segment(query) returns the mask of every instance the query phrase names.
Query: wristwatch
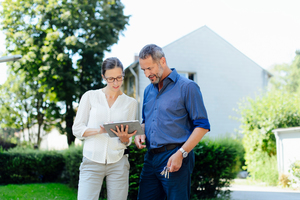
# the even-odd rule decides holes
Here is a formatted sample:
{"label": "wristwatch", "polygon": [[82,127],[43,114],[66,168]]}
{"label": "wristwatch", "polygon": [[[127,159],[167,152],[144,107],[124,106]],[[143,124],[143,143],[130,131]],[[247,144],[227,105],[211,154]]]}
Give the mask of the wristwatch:
{"label": "wristwatch", "polygon": [[188,152],[187,152],[182,148],[179,149],[182,153],[183,158],[186,158],[188,156]]}
{"label": "wristwatch", "polygon": [[121,140],[121,143],[127,146],[129,144],[129,140],[128,142],[122,142]]}

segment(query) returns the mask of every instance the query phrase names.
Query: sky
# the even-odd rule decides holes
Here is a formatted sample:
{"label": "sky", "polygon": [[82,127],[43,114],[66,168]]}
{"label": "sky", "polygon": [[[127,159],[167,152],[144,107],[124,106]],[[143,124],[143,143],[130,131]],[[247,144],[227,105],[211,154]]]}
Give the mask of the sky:
{"label": "sky", "polygon": [[[111,52],[105,53],[105,58],[114,56],[119,58],[125,67],[129,66],[134,60],[134,56],[138,54],[142,47],[148,44],[153,43],[163,47],[175,41],[197,29],[205,25],[207,26],[220,36],[262,67],[268,70],[272,66],[276,64],[291,63],[295,56],[295,51],[300,48],[300,0],[183,0],[121,0],[125,7],[124,12],[125,15],[130,15],[129,24],[120,36],[118,43],[111,47]],[[0,63],[0,85],[6,80],[6,72],[7,68],[4,63]],[[0,54],[5,52],[4,39],[4,34],[0,32]]]}

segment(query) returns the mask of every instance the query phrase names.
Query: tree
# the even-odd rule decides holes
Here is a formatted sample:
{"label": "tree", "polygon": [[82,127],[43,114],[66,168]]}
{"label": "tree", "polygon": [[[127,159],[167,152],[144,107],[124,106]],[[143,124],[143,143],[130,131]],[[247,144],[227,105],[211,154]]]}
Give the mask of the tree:
{"label": "tree", "polygon": [[275,65],[271,71],[273,75],[268,92],[253,99],[248,98],[246,101],[240,102],[239,109],[242,132],[244,134],[243,141],[245,149],[245,158],[248,171],[253,179],[276,184],[278,181],[278,172],[276,167],[276,141],[274,133],[272,131],[278,128],[284,128],[300,126],[300,103],[299,99],[300,91],[300,52],[296,50],[296,55],[294,60],[291,65],[287,64]]}
{"label": "tree", "polygon": [[271,169],[272,166],[276,165],[276,141],[274,133],[272,132],[274,129],[281,128],[295,127],[300,126],[300,101],[299,94],[292,94],[286,91],[272,90],[265,94],[252,99],[248,98],[247,101],[241,102],[239,106],[239,111],[241,115],[241,123],[242,133],[244,134],[243,141],[245,149],[245,158],[248,171],[253,179],[271,183],[276,184],[278,180],[278,174],[277,169]]}
{"label": "tree", "polygon": [[296,55],[294,60],[291,66],[290,67],[291,71],[288,77],[287,76],[288,82],[287,87],[288,91],[293,92],[291,93],[296,93],[300,94],[300,51],[296,51]]}
{"label": "tree", "polygon": [[[1,113],[0,122],[2,128],[9,128],[20,129],[23,133],[23,137],[25,134],[25,129],[27,129],[29,140],[33,143],[39,145],[41,141],[41,132],[42,128],[47,131],[53,123],[55,117],[57,117],[57,109],[56,104],[52,103],[46,99],[47,96],[45,92],[41,92],[36,81],[30,82],[29,81],[25,82],[25,78],[24,73],[15,74],[12,70],[6,82],[2,85],[0,89],[1,93],[0,98],[1,105],[0,106]],[[37,123],[37,132],[31,129]],[[25,141],[25,138],[22,139]]]}
{"label": "tree", "polygon": [[291,65],[287,64],[275,65],[271,70],[271,71],[274,76],[271,80],[270,82],[271,84],[271,88],[286,91],[292,93],[296,93],[300,94],[300,51],[296,51],[296,55]]}
{"label": "tree", "polygon": [[86,90],[99,88],[103,87],[101,75],[101,66],[105,51],[109,51],[111,45],[117,43],[119,35],[125,28],[128,23],[129,17],[123,14],[123,6],[120,0],[113,1],[101,0],[70,1],[68,0],[48,0],[44,1],[38,0],[5,0],[2,2],[3,10],[1,13],[3,30],[6,32],[6,45],[9,52],[23,55],[22,59],[13,65],[13,69],[16,71],[20,70],[26,72],[26,81],[35,79],[42,90],[47,89],[49,98],[53,102],[60,103],[65,106],[60,110],[63,117],[62,121],[66,121],[66,126],[64,130],[67,134],[68,138],[68,143],[71,144],[75,139],[71,130],[75,114],[73,103],[79,100],[79,99]]}
{"label": "tree", "polygon": [[19,129],[24,133],[25,128],[30,129],[32,125],[30,116],[32,110],[30,106],[30,102],[28,102],[28,98],[30,98],[31,93],[26,91],[28,88],[23,84],[24,76],[10,74],[4,84],[0,86],[1,95],[0,96],[0,109],[1,113],[0,120],[1,128],[8,128]]}

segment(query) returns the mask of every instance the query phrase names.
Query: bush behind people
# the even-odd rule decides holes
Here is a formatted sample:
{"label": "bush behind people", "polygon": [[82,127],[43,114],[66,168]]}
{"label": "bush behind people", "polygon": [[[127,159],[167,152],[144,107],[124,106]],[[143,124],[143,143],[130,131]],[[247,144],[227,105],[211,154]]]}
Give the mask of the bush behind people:
{"label": "bush behind people", "polygon": [[[49,151],[29,150],[19,149],[0,153],[0,183],[5,184],[12,184],[40,182],[59,182],[66,183],[71,187],[77,188],[79,176],[79,167],[82,160],[82,146],[72,146],[68,149],[63,151]],[[191,194],[193,199],[210,198],[220,195],[229,195],[229,191],[222,191],[223,187],[229,186],[231,180],[235,178],[237,173],[241,168],[243,160],[243,148],[241,142],[230,138],[224,139],[211,140],[207,139],[200,142],[194,149],[196,161],[192,177],[192,189]],[[139,150],[133,144],[128,147],[130,150],[129,163],[130,161],[130,179],[128,199],[136,199],[139,185],[139,178],[143,165],[144,155],[147,149]],[[106,185],[104,180],[102,193],[101,191],[100,197],[106,199]]]}

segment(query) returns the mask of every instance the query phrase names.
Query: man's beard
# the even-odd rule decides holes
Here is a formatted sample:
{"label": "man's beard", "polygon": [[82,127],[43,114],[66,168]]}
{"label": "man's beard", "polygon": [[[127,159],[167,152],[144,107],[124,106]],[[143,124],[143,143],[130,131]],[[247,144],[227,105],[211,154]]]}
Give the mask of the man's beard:
{"label": "man's beard", "polygon": [[158,84],[160,81],[161,77],[158,77],[158,74],[154,75],[156,77],[155,81],[152,82],[150,78],[149,78],[153,85],[154,84]]}
{"label": "man's beard", "polygon": [[154,75],[156,78],[156,79],[153,83],[149,77],[148,77],[152,83],[153,84],[157,84],[161,81],[163,73],[163,69],[161,65],[159,64],[158,63],[159,71],[158,73]]}

